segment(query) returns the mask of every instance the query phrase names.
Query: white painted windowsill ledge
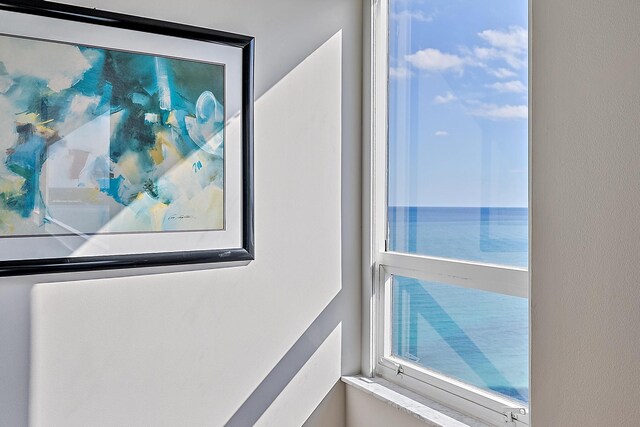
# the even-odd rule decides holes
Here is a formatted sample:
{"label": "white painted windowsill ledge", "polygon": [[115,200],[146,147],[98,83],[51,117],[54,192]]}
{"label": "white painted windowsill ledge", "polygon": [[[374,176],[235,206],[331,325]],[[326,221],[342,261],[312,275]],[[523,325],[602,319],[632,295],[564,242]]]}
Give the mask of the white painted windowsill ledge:
{"label": "white painted windowsill ledge", "polygon": [[489,425],[454,410],[380,378],[369,378],[361,376],[343,376],[342,381],[348,385],[390,405],[397,409],[410,415],[424,422],[426,426],[435,427],[490,427]]}

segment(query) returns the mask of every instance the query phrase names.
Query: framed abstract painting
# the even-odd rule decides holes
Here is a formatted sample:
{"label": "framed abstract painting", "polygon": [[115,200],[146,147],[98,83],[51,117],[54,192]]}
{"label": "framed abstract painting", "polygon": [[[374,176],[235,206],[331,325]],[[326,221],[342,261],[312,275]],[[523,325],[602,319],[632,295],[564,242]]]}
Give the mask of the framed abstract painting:
{"label": "framed abstract painting", "polygon": [[220,262],[253,260],[253,37],[43,1],[0,1],[0,276],[84,270]]}

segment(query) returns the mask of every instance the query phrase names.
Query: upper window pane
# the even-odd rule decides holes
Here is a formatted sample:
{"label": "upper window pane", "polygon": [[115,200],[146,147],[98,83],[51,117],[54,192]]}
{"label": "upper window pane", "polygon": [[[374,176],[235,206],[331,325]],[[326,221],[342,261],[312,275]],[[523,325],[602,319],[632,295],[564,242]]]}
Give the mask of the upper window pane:
{"label": "upper window pane", "polygon": [[393,251],[506,265],[526,267],[528,256],[528,119],[527,21],[528,5],[526,0],[390,0],[389,32],[388,248]]}

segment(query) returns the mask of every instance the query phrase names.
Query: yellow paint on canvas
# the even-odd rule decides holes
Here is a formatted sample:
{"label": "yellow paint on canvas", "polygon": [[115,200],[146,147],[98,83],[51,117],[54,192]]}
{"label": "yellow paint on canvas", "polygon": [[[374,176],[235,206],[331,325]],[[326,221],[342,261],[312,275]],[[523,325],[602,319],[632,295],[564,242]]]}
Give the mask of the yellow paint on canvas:
{"label": "yellow paint on canvas", "polygon": [[169,131],[162,131],[156,133],[156,147],[162,151],[163,155],[163,159],[166,155],[168,157],[172,157],[176,159],[180,159],[182,157],[176,147],[172,136]]}
{"label": "yellow paint on canvas", "polygon": [[[57,135],[57,131],[49,127],[42,125],[44,124],[40,124],[35,126],[37,134],[48,140],[53,138]],[[50,121],[45,122],[43,123],[48,123],[52,121],[51,119]]]}
{"label": "yellow paint on canvas", "polygon": [[156,138],[156,143],[154,147],[149,151],[151,158],[156,165],[161,164],[164,159],[162,148],[162,144],[158,143],[158,138]]}
{"label": "yellow paint on canvas", "polygon": [[175,112],[175,110],[172,110],[169,114],[165,123],[166,124],[174,127],[178,129],[179,125]]}
{"label": "yellow paint on canvas", "polygon": [[140,173],[140,166],[139,157],[137,153],[131,152],[125,152],[120,158],[117,164],[117,167],[119,174],[123,175],[128,181],[135,185],[140,184],[142,177]]}
{"label": "yellow paint on canvas", "polygon": [[17,216],[8,210],[0,209],[0,232],[4,235],[12,235],[15,231],[15,227],[13,222],[14,222]]}
{"label": "yellow paint on canvas", "polygon": [[166,212],[168,208],[167,204],[162,203],[158,203],[150,208],[149,209],[149,213],[152,224],[153,231],[162,231],[162,226]]}
{"label": "yellow paint on canvas", "polygon": [[21,190],[25,182],[25,178],[14,174],[6,175],[0,178],[0,193],[10,194],[19,193]]}
{"label": "yellow paint on canvas", "polygon": [[92,203],[96,203],[96,204],[101,202],[105,195],[97,188],[87,188],[87,193],[86,191],[87,198],[87,202]]}
{"label": "yellow paint on canvas", "polygon": [[21,113],[16,115],[16,122],[20,125],[31,124],[35,124],[39,122],[38,118],[40,114],[34,113]]}
{"label": "yellow paint on canvas", "polygon": [[3,206],[0,206],[0,234],[5,235],[43,234],[43,229],[38,225],[41,224],[41,218],[37,218],[37,213],[35,213],[27,220],[17,213]]}

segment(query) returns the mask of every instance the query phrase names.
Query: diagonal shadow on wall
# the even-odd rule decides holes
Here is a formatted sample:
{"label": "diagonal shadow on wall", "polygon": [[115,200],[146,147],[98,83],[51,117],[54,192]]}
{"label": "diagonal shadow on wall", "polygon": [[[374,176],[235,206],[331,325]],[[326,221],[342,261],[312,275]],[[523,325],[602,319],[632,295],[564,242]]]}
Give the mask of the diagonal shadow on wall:
{"label": "diagonal shadow on wall", "polygon": [[340,291],[322,311],[281,359],[273,368],[225,424],[226,427],[244,427],[254,425],[306,363],[337,326],[340,322],[340,302],[342,291]]}

